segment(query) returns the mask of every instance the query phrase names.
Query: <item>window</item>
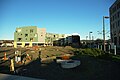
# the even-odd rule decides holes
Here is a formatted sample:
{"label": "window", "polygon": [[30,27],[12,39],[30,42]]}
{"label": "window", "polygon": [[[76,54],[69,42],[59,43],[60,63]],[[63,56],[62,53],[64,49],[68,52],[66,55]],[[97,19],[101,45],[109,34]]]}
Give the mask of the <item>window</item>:
{"label": "window", "polygon": [[113,22],[115,19],[115,14],[113,17]]}
{"label": "window", "polygon": [[33,41],[33,38],[30,38],[30,41]]}
{"label": "window", "polygon": [[33,35],[35,36],[33,37],[37,37],[37,33]]}
{"label": "window", "polygon": [[116,10],[116,5],[113,9],[113,14]]}
{"label": "window", "polygon": [[120,12],[118,12],[117,15],[118,19],[119,18],[119,14]]}
{"label": "window", "polygon": [[117,37],[114,37],[114,44],[117,45]]}
{"label": "window", "polygon": [[25,37],[28,37],[28,34],[25,34]]}
{"label": "window", "polygon": [[116,19],[116,13],[114,16],[114,19]]}
{"label": "window", "polygon": [[112,17],[110,17],[111,23],[112,21]]}
{"label": "window", "polygon": [[114,28],[117,28],[117,21],[115,24],[116,27]]}
{"label": "window", "polygon": [[30,29],[30,33],[33,33],[33,29]]}
{"label": "window", "polygon": [[120,1],[117,5],[117,9],[119,9],[120,7]]}
{"label": "window", "polygon": [[22,45],[22,43],[17,43],[17,45]]}
{"label": "window", "polygon": [[118,21],[118,26],[119,28],[119,23],[120,21]]}
{"label": "window", "polygon": [[113,30],[115,27],[114,22],[113,24]]}
{"label": "window", "polygon": [[114,31],[114,36],[116,36],[116,31]]}
{"label": "window", "polygon": [[18,41],[22,41],[22,38],[18,38]]}
{"label": "window", "polygon": [[55,38],[55,35],[54,36]]}

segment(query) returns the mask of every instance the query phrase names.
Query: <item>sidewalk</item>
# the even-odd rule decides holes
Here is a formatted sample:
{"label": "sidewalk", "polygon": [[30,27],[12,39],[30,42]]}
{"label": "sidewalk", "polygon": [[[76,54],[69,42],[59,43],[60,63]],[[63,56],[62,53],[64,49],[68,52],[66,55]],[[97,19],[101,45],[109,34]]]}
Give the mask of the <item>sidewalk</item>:
{"label": "sidewalk", "polygon": [[14,75],[4,74],[0,73],[0,80],[46,80],[44,79],[39,79],[26,77]]}

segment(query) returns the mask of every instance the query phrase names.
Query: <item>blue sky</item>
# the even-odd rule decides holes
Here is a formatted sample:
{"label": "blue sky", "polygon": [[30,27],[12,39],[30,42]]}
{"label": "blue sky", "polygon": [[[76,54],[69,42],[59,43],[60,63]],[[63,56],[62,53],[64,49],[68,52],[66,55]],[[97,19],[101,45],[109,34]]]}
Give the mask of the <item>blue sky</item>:
{"label": "blue sky", "polygon": [[[47,32],[56,33],[70,34],[75,33],[79,33],[81,37],[81,39],[86,39],[86,36],[88,36],[89,32],[92,31],[92,37],[93,35],[95,39],[98,38],[102,38],[102,35],[98,35],[97,31],[102,31],[102,17],[105,16],[109,16],[109,7],[116,1],[114,0],[0,0],[0,40],[3,39],[14,39],[14,32],[16,28],[16,27],[29,26],[37,26],[40,28],[46,28],[47,30]],[[109,20],[105,20],[106,26],[106,31],[109,31]]]}

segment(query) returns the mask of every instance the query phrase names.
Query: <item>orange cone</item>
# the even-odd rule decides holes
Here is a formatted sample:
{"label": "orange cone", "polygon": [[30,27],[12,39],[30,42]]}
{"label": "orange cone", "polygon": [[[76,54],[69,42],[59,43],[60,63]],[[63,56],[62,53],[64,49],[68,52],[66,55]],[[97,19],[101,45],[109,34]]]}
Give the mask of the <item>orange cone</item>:
{"label": "orange cone", "polygon": [[8,60],[7,56],[6,58],[6,53],[5,51],[3,60]]}

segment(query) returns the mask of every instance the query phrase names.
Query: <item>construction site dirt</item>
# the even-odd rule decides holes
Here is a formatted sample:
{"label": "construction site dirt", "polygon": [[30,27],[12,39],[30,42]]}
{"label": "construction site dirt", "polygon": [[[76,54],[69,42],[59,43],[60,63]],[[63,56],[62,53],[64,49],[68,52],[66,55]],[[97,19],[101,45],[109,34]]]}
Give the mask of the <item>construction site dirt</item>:
{"label": "construction site dirt", "polygon": [[[31,77],[40,79],[51,80],[119,80],[120,64],[114,62],[101,60],[93,58],[94,57],[85,56],[81,56],[80,61],[81,59],[81,65],[75,68],[69,69],[65,69],[61,68],[60,64],[57,64],[55,60],[57,56],[69,55],[70,57],[74,56],[74,48],[68,47],[39,47],[39,49],[29,48],[19,48],[5,47],[1,47],[0,50],[0,73],[10,74],[15,75]],[[21,51],[21,57],[20,61],[16,62],[15,57],[16,57],[15,52],[17,51]],[[10,70],[11,64],[10,60],[13,59],[14,65],[14,70],[12,71]],[[5,60],[4,59],[5,57],[9,59]],[[5,55],[6,52],[6,57]]]}

